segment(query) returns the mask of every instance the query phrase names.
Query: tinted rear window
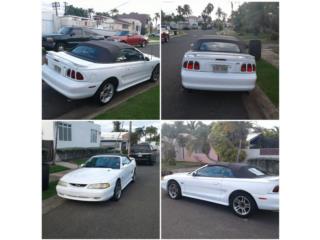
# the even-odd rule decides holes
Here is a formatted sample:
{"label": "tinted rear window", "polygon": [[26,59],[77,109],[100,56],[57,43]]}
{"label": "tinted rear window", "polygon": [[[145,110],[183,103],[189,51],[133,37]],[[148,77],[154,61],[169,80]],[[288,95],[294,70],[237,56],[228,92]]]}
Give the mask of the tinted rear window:
{"label": "tinted rear window", "polygon": [[240,53],[240,48],[236,43],[224,42],[202,42],[200,45],[198,50],[201,51],[220,52],[227,52],[236,53]]}
{"label": "tinted rear window", "polygon": [[102,63],[108,63],[113,62],[113,56],[107,51],[98,47],[82,45],[76,47],[69,53],[72,55],[88,61]]}
{"label": "tinted rear window", "polygon": [[151,151],[149,146],[147,145],[135,145],[132,147],[132,151],[135,152],[147,152]]}

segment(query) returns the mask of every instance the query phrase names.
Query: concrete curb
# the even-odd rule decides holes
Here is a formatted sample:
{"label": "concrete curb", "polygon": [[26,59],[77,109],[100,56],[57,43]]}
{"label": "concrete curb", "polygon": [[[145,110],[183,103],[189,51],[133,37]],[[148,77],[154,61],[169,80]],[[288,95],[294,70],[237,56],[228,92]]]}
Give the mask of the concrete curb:
{"label": "concrete curb", "polygon": [[255,86],[257,87],[248,95],[244,94],[242,98],[250,119],[279,119],[279,112],[278,110],[273,104],[270,100],[260,88],[259,86]]}
{"label": "concrete curb", "polygon": [[79,115],[79,110],[77,109],[74,110],[59,116],[57,119],[93,119],[97,116],[107,111],[116,107],[125,102],[132,97],[138,96],[137,95],[147,91],[156,86],[158,86],[159,83],[156,84],[151,84],[142,89],[141,89],[137,91],[132,95],[129,95],[125,97],[121,100],[113,102],[108,103],[107,106],[98,109],[93,113],[84,114],[80,116]]}
{"label": "concrete curb", "polygon": [[43,215],[47,213],[56,208],[62,204],[63,204],[64,200],[56,195],[54,196],[42,201],[42,213]]}

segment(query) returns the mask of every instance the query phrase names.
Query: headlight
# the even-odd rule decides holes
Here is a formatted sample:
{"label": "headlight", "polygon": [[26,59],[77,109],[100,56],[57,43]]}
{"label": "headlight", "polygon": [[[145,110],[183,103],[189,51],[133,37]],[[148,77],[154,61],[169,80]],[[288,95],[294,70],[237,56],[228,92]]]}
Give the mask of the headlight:
{"label": "headlight", "polygon": [[88,185],[88,189],[105,189],[110,187],[110,184],[108,183],[99,183],[95,184],[90,184]]}
{"label": "headlight", "polygon": [[54,42],[53,38],[51,37],[49,37],[45,39],[49,42]]}
{"label": "headlight", "polygon": [[68,183],[60,180],[58,183],[59,186],[62,186],[67,187],[68,185]]}

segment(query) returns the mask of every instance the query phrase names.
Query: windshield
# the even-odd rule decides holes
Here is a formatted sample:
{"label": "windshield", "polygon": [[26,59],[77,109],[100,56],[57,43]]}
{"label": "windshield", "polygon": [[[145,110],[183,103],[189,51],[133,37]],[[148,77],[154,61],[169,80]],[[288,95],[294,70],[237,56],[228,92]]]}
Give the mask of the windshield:
{"label": "windshield", "polygon": [[199,47],[199,51],[203,51],[218,52],[227,52],[236,53],[240,53],[240,48],[237,44],[233,43],[225,42],[202,42],[200,46]]}
{"label": "windshield", "polygon": [[58,32],[60,34],[69,34],[71,32],[71,28],[69,27],[65,27],[61,28]]}
{"label": "windshield", "polygon": [[151,150],[149,146],[147,145],[133,145],[131,150],[134,152],[150,152]]}
{"label": "windshield", "polygon": [[120,169],[120,158],[116,156],[102,156],[100,157],[94,157],[90,159],[85,163],[84,167],[89,168],[107,168],[116,169]]}
{"label": "windshield", "polygon": [[125,36],[129,35],[129,31],[120,31],[122,32],[118,32],[114,35],[117,36]]}

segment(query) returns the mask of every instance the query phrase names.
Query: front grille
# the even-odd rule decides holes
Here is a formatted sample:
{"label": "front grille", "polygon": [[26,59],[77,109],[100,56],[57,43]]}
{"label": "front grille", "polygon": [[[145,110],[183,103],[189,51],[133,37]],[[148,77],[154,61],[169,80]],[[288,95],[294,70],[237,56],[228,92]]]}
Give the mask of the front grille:
{"label": "front grille", "polygon": [[75,187],[85,187],[88,185],[86,184],[79,184],[75,183],[71,183],[69,184]]}

